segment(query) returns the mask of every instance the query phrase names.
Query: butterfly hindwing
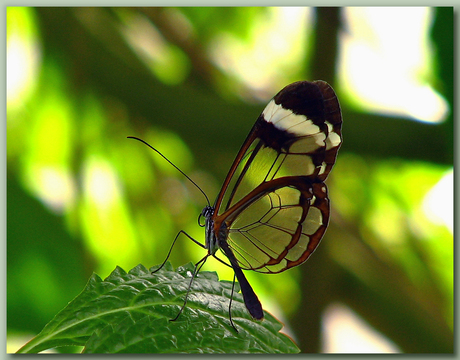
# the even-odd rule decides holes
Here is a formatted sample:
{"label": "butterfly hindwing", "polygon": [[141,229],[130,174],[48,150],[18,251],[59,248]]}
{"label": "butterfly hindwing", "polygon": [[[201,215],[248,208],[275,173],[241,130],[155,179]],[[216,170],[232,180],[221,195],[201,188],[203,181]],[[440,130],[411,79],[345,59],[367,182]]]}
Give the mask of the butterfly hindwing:
{"label": "butterfly hindwing", "polygon": [[243,211],[239,212],[231,224],[227,241],[233,250],[240,265],[243,269],[250,269],[262,272],[278,273],[304,262],[317,246],[327,226],[329,213],[329,203],[327,197],[327,190],[325,186],[318,184],[309,185],[298,183],[276,189],[272,191],[266,192],[264,196],[253,202]]}
{"label": "butterfly hindwing", "polygon": [[329,203],[326,186],[323,182],[333,166],[341,141],[341,116],[339,104],[334,92],[328,84],[322,81],[310,82],[292,83],[279,92],[269,103],[259,117],[237,156],[215,203],[214,224],[216,234],[221,227],[225,227],[228,232],[227,242],[241,268],[272,273],[280,272],[304,262],[318,245],[327,227],[329,216]]}

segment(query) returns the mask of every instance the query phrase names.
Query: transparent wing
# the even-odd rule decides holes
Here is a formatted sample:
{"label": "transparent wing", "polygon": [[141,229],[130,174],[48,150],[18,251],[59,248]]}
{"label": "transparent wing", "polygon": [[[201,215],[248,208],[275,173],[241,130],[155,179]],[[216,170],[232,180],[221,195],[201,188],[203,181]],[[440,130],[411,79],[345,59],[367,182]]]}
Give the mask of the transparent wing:
{"label": "transparent wing", "polygon": [[241,268],[255,270],[261,272],[277,273],[302,263],[307,260],[319,243],[327,227],[329,216],[329,202],[327,196],[327,190],[325,185],[316,183],[312,185],[292,185],[283,187],[267,193],[252,203],[235,217],[230,226],[227,241],[232,249]]}
{"label": "transparent wing", "polygon": [[[339,104],[334,92],[327,83],[321,81],[313,83],[301,82],[292,84],[283,89],[273,98],[259,117],[234,162],[215,204],[214,227],[220,241],[227,241],[242,268],[265,272],[280,272],[304,262],[318,245],[327,227],[329,216],[329,203],[326,186],[323,182],[327,177],[335,161],[341,142],[341,116]],[[228,233],[225,238],[221,235],[223,227]]]}

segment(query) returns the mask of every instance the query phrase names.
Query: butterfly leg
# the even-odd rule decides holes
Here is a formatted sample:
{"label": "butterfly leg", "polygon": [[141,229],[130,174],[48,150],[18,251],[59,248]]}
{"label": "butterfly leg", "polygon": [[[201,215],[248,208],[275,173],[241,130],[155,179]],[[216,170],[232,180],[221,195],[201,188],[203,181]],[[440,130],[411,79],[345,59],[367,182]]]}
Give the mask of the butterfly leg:
{"label": "butterfly leg", "polygon": [[181,233],[185,235],[194,242],[203,248],[207,249],[206,248],[205,245],[202,244],[193,238],[184,231],[182,230],[180,230],[176,236],[171,246],[166,258],[160,266],[160,267],[150,273],[153,274],[160,270],[165,264],[169,258],[173,248],[178,238]]}
{"label": "butterfly leg", "polygon": [[233,322],[231,314],[231,306],[233,298],[234,288],[236,277],[235,273],[234,272],[234,277],[233,279],[231,295],[229,305],[229,319],[232,326],[238,334],[238,331],[236,327]]}
{"label": "butterfly leg", "polygon": [[[209,254],[207,254],[207,255],[200,260],[200,261],[195,264],[195,268],[186,293],[184,302],[179,312],[176,316],[175,318],[169,320],[172,321],[176,321],[184,309],[186,305],[193,281],[196,276],[201,269],[204,264],[209,256]],[[185,232],[183,233],[187,235]]]}

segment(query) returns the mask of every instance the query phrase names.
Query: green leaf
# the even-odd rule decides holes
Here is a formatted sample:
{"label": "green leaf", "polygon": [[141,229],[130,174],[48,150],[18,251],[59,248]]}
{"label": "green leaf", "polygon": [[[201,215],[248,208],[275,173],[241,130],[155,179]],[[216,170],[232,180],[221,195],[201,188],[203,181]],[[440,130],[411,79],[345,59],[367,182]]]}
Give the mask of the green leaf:
{"label": "green leaf", "polygon": [[[233,293],[232,318],[238,330],[238,334],[232,327],[229,320],[228,308],[231,295],[232,282],[219,281],[216,272],[200,272],[193,282],[186,307],[176,321],[171,321],[178,313],[183,304],[194,268],[193,264],[188,264],[174,271],[169,262],[160,271],[151,274],[157,267],[148,270],[140,264],[127,273],[118,266],[104,281],[94,273],[84,290],[46,325],[42,331],[17,352],[24,353],[36,353],[54,347],[74,345],[85,346],[84,353],[296,353],[300,351],[289,337],[279,332],[282,326],[274,317],[265,312],[265,321],[256,321],[251,318],[245,307],[241,294]],[[240,290],[236,283],[235,292]]]}

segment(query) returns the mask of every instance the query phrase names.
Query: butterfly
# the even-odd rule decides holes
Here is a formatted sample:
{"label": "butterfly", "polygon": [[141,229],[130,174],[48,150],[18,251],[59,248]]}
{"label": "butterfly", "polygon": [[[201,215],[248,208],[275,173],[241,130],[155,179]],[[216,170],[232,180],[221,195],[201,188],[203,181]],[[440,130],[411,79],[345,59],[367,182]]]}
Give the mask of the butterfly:
{"label": "butterfly", "polygon": [[330,209],[327,187],[324,183],[336,160],[337,154],[342,142],[342,119],[340,107],[336,94],[330,85],[323,81],[299,81],[286,86],[274,96],[259,116],[240,149],[225,179],[214,204],[205,206],[200,216],[204,218],[205,244],[194,241],[207,250],[207,254],[195,266],[195,276],[209,257],[212,256],[223,262],[216,254],[218,250],[225,254],[240,286],[246,308],[254,319],[262,321],[264,314],[261,303],[242,271],[250,270],[262,273],[279,273],[305,262],[318,246],[328,226]]}

